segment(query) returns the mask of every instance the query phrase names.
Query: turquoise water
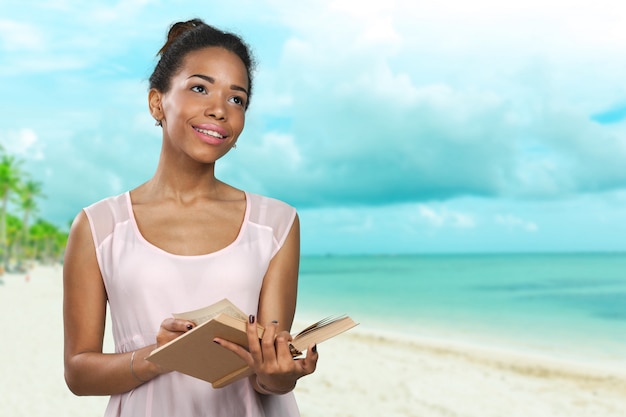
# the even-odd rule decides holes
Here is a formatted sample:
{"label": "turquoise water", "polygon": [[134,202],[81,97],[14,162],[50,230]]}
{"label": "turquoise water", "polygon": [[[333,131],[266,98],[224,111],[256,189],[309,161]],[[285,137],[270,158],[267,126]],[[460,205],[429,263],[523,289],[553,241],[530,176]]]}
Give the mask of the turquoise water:
{"label": "turquoise water", "polygon": [[329,314],[347,313],[366,328],[382,328],[417,336],[456,338],[466,342],[489,343],[497,346],[523,348],[564,357],[592,360],[626,361],[626,254],[550,254],[516,255],[459,255],[304,257],[301,263],[298,313],[300,317],[320,318]]}

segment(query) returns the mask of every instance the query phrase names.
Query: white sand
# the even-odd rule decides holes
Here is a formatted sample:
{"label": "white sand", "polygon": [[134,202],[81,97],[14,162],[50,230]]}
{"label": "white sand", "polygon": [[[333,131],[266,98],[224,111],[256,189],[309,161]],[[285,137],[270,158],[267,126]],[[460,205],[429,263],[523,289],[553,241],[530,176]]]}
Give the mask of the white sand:
{"label": "white sand", "polygon": [[94,417],[102,416],[107,402],[106,397],[75,397],[65,385],[63,374],[62,280],[62,268],[58,267],[38,267],[28,274],[30,281],[26,282],[25,275],[4,274],[4,285],[0,286],[0,332],[2,339],[0,346],[0,394],[2,398],[0,409],[0,415],[10,417],[33,416],[68,416]]}
{"label": "white sand", "polygon": [[[387,336],[381,337],[372,336],[359,328],[319,345],[321,359],[316,373],[300,381],[296,392],[303,417],[397,416],[436,417],[440,416],[487,417],[622,417],[626,415],[626,363],[608,370],[588,364],[573,364],[478,346],[465,346],[447,341],[420,340],[400,341]],[[0,373],[0,416],[102,416],[107,401],[106,397],[74,397],[66,387],[63,378],[62,349],[62,294],[61,271],[60,267],[38,267],[29,274],[29,282],[21,275],[4,275],[5,284],[0,287],[0,331],[2,335],[0,346]]]}

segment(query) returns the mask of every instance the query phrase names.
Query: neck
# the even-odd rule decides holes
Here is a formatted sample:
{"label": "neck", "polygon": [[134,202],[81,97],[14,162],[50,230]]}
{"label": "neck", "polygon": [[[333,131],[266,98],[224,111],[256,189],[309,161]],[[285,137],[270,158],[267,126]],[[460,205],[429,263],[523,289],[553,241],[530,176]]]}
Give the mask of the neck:
{"label": "neck", "polygon": [[215,163],[200,163],[186,158],[183,160],[168,157],[166,153],[162,153],[155,173],[151,179],[145,184],[153,196],[168,199],[172,199],[182,201],[187,201],[194,200],[198,198],[217,198],[218,190],[223,183],[215,178]]}

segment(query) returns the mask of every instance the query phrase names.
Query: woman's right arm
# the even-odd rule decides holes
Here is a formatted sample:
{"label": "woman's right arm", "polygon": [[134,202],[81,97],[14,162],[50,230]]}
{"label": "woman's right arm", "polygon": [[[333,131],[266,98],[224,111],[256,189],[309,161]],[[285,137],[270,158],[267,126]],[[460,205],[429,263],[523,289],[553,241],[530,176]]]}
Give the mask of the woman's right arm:
{"label": "woman's right arm", "polygon": [[97,261],[89,223],[85,214],[82,210],[72,224],[66,250],[63,272],[64,297],[63,302],[64,330],[64,359],[66,384],[75,395],[110,395],[129,391],[142,383],[158,375],[160,371],[155,365],[143,359],[156,345],[144,347],[135,352],[133,366],[134,376],[131,370],[131,352],[119,354],[103,354],[103,349],[107,296]]}

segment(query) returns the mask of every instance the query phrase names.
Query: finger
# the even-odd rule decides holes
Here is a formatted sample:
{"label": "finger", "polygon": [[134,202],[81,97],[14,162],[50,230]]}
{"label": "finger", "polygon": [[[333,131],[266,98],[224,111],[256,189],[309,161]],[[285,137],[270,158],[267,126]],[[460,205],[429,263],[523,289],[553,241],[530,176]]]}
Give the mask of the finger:
{"label": "finger", "polygon": [[293,337],[286,331],[282,331],[275,336],[275,342],[276,354],[279,359],[286,358],[293,359],[289,345]]}
{"label": "finger", "polygon": [[258,328],[256,323],[256,319],[254,315],[250,315],[246,329],[248,341],[248,349],[251,356],[253,360],[259,363],[263,361],[263,355],[258,335]]}
{"label": "finger", "polygon": [[172,318],[168,318],[162,322],[161,327],[166,330],[172,332],[185,332],[194,328],[195,327],[194,323],[190,321],[186,320],[176,319]]}
{"label": "finger", "polygon": [[241,346],[237,344],[221,338],[215,338],[213,341],[221,346],[234,353],[242,359],[247,365],[252,367],[254,363],[254,360],[251,354],[246,349]]}
{"label": "finger", "polygon": [[277,359],[276,354],[276,348],[275,344],[278,325],[278,321],[273,321],[268,325],[266,327],[261,341],[261,345],[263,356],[263,361],[267,363],[272,362],[276,362]]}
{"label": "finger", "polygon": [[279,337],[280,339],[286,341],[284,342],[289,342],[292,340],[292,336],[288,331],[284,330],[277,332],[276,336],[277,340]]}
{"label": "finger", "polygon": [[172,340],[180,336],[185,332],[193,328],[194,324],[191,322],[184,320],[180,320],[169,318],[164,320],[161,325],[156,337],[157,347],[167,343]]}
{"label": "finger", "polygon": [[317,349],[317,344],[312,344],[307,351],[307,354],[305,358],[300,361],[303,372],[304,371],[304,375],[312,374],[315,370],[319,356]]}

